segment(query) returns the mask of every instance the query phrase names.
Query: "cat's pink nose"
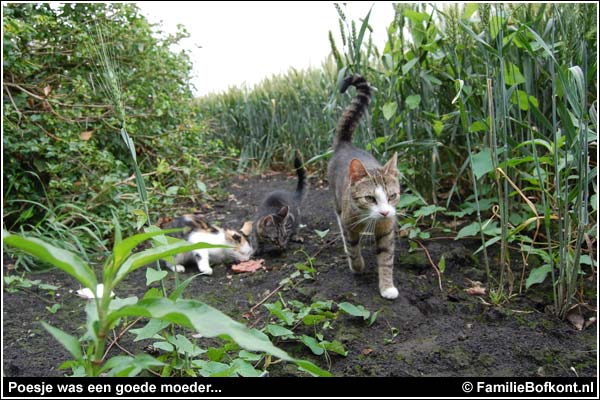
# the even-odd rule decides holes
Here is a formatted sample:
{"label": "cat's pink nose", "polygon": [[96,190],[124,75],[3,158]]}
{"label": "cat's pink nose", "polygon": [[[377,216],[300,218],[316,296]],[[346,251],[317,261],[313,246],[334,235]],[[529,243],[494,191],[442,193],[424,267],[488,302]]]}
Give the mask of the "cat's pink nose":
{"label": "cat's pink nose", "polygon": [[380,214],[385,217],[389,214],[389,211],[380,211]]}

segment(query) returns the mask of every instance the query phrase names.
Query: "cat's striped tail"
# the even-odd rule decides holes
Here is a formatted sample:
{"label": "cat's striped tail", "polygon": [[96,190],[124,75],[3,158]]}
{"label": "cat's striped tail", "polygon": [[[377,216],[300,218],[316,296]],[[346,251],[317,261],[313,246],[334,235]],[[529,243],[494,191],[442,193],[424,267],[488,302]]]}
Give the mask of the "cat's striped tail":
{"label": "cat's striped tail", "polygon": [[297,152],[294,161],[294,166],[298,180],[295,195],[298,202],[301,202],[306,193],[306,179],[305,172],[301,155]]}
{"label": "cat's striped tail", "polygon": [[336,135],[333,146],[335,150],[342,142],[351,142],[353,133],[360,119],[364,113],[369,103],[371,96],[371,91],[368,83],[365,78],[360,75],[355,74],[344,79],[339,92],[343,93],[351,86],[355,86],[357,90],[357,93],[349,106],[345,110],[338,122]]}

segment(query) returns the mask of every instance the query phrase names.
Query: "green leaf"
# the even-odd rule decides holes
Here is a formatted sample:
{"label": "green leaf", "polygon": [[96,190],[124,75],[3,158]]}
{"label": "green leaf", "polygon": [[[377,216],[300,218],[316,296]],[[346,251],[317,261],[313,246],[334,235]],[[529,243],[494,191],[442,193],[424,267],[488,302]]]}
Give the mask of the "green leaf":
{"label": "green leaf", "polygon": [[133,249],[141,243],[153,237],[182,231],[182,228],[175,229],[161,230],[156,227],[147,228],[148,232],[138,234],[128,237],[113,247],[113,265],[117,267],[121,265],[124,260],[129,257]]}
{"label": "green leaf", "polygon": [[305,316],[302,318],[304,325],[308,326],[312,326],[317,325],[327,318],[326,317],[325,315],[314,315],[310,314]]}
{"label": "green leaf", "polygon": [[374,325],[373,324],[376,320],[379,314],[380,310],[377,311],[372,313],[370,318],[368,326]]}
{"label": "green leaf", "polygon": [[397,104],[394,100],[393,102],[389,102],[385,104],[382,108],[384,118],[389,121],[395,114],[397,109]]}
{"label": "green leaf", "polygon": [[413,213],[413,216],[416,218],[424,216],[428,216],[433,214],[439,211],[444,211],[447,209],[444,207],[433,205],[429,205],[427,206],[421,207],[421,208]]}
{"label": "green leaf", "polygon": [[295,363],[299,368],[300,369],[305,371],[313,375],[314,376],[327,377],[331,377],[332,375],[331,373],[322,369],[311,362],[306,360],[296,360]]}
{"label": "green leaf", "polygon": [[92,269],[78,256],[66,250],[58,248],[37,238],[23,237],[9,233],[3,229],[3,242],[9,246],[20,249],[31,255],[60,269],[69,274],[95,293],[97,285],[97,279]]}
{"label": "green leaf", "polygon": [[212,361],[198,360],[193,360],[192,363],[193,366],[200,369],[200,373],[203,377],[228,376],[235,376],[234,368],[224,363]]}
{"label": "green leaf", "polygon": [[79,342],[77,338],[69,334],[42,321],[41,323],[44,328],[77,360],[82,360],[83,356],[82,357],[81,347]]}
{"label": "green leaf", "polygon": [[446,266],[446,262],[445,257],[446,256],[442,255],[438,263],[438,266],[440,273],[444,273]]}
{"label": "green leaf", "polygon": [[421,101],[421,96],[419,95],[409,95],[406,99],[406,103],[410,110],[414,109],[418,107]]}
{"label": "green leaf", "polygon": [[441,134],[444,128],[444,123],[440,120],[435,120],[433,123],[433,128],[436,135],[437,136],[439,137]]}
{"label": "green leaf", "polygon": [[485,148],[480,152],[471,156],[473,172],[478,180],[479,179],[486,174],[491,171],[493,171],[493,168],[491,156],[491,148]]}
{"label": "green leaf", "polygon": [[419,24],[425,21],[429,21],[429,15],[425,13],[415,11],[409,8],[405,8],[403,11],[404,16],[405,16],[413,22]]}
{"label": "green leaf", "polygon": [[310,336],[304,335],[300,337],[300,339],[315,355],[321,355],[324,353],[325,349],[318,343],[316,339]]}
{"label": "green leaf", "polygon": [[483,249],[488,247],[496,243],[501,240],[501,236],[495,236],[488,240],[473,253],[473,255],[475,255],[482,251]]}
{"label": "green leaf", "polygon": [[173,337],[170,337],[168,340],[169,343],[173,344],[179,353],[187,355],[193,357],[206,353],[207,351],[200,348],[194,344],[186,337],[180,334],[178,334]]}
{"label": "green leaf", "polygon": [[350,315],[358,317],[362,317],[365,320],[369,318],[370,314],[370,312],[363,307],[365,306],[359,305],[357,306],[352,304],[348,302],[338,303],[338,307],[342,310]]}
{"label": "green leaf", "polygon": [[480,225],[478,221],[476,221],[462,228],[458,233],[454,240],[458,240],[465,237],[477,235],[480,231]]}
{"label": "green leaf", "polygon": [[157,348],[167,352],[171,352],[174,351],[174,346],[170,343],[165,341],[161,341],[159,342],[155,342],[151,345]]}
{"label": "green leaf", "polygon": [[197,186],[201,193],[207,193],[207,188],[205,184],[202,181],[198,180],[197,179],[196,184]]}
{"label": "green leaf", "polygon": [[55,314],[61,307],[62,306],[58,303],[56,303],[49,307],[47,306],[45,307],[50,313]]}
{"label": "green leaf", "polygon": [[328,229],[324,231],[322,231],[315,229],[315,233],[322,239],[329,233],[330,229]]}
{"label": "green leaf", "polygon": [[158,288],[154,287],[149,289],[145,292],[143,297],[144,299],[149,298],[157,298],[164,297],[163,294],[163,292]]}
{"label": "green leaf", "polygon": [[245,377],[259,377],[262,373],[262,371],[255,369],[251,364],[246,361],[242,359],[235,359],[231,365],[236,373],[240,376]]}
{"label": "green leaf", "polygon": [[485,50],[494,55],[498,55],[498,53],[495,48],[490,45],[490,44],[486,42],[477,34],[461,21],[459,21],[459,23],[462,29],[476,41],[483,46]]}
{"label": "green leaf", "polygon": [[136,335],[134,342],[147,339],[154,338],[154,339],[163,338],[157,334],[170,325],[170,322],[162,321],[158,319],[151,319],[145,326],[141,328],[131,329],[130,332]]}
{"label": "green leaf", "polygon": [[164,366],[164,363],[145,353],[139,353],[135,357],[125,356],[116,356],[107,361],[102,368],[102,371],[109,370],[108,375],[110,377],[131,377],[136,376],[145,369],[149,369],[153,367],[157,367]]}
{"label": "green leaf", "polygon": [[476,3],[466,3],[463,10],[462,19],[464,19],[468,20],[474,13],[478,9],[479,5]]}
{"label": "green leaf", "polygon": [[543,282],[548,274],[551,270],[553,266],[546,264],[536,268],[532,269],[526,281],[526,289],[527,289],[534,284],[538,284]]}
{"label": "green leaf", "polygon": [[245,350],[241,350],[239,353],[239,358],[243,359],[243,360],[255,362],[260,360],[263,357],[259,354],[257,354],[249,352]]}
{"label": "green leaf", "polygon": [[294,336],[294,332],[286,328],[279,325],[276,325],[270,324],[265,327],[265,331],[271,335],[276,337],[285,336]]}
{"label": "green leaf", "polygon": [[180,298],[183,293],[183,292],[192,281],[194,279],[200,275],[202,274],[195,274],[178,285],[173,292],[169,295],[169,299],[174,300],[176,300]]}
{"label": "green leaf", "polygon": [[131,256],[120,266],[116,274],[115,283],[118,282],[131,272],[141,267],[150,263],[169,256],[190,251],[197,249],[216,248],[223,248],[228,246],[208,244],[209,243],[202,243],[190,244],[182,240],[181,242],[160,246],[142,251]]}
{"label": "green leaf", "polygon": [[163,270],[156,270],[150,267],[146,269],[146,286],[149,286],[151,283],[162,280],[164,277],[168,275],[168,272]]}
{"label": "green leaf", "polygon": [[504,71],[505,81],[506,85],[511,86],[519,84],[525,83],[525,79],[518,67],[514,64],[509,61],[505,60],[504,63]]}
{"label": "green leaf", "polygon": [[529,140],[522,142],[519,144],[514,148],[515,150],[521,147],[526,146],[533,144],[536,145],[540,145],[546,148],[550,154],[554,154],[553,144],[543,139],[532,139],[534,140]]}
{"label": "green leaf", "polygon": [[264,352],[287,361],[296,361],[286,353],[273,345],[265,334],[255,329],[250,329],[214,308],[196,300],[180,300],[174,301],[164,298],[143,299],[136,305],[127,306],[112,312],[108,316],[109,323],[126,316],[143,317],[159,319],[168,322],[175,323],[187,328],[193,329],[205,337],[225,336],[230,338],[243,348],[250,351]]}
{"label": "green leaf", "polygon": [[325,341],[321,342],[321,344],[326,350],[334,352],[343,356],[347,356],[348,352],[344,347],[342,343],[337,340],[335,340],[332,342]]}
{"label": "green leaf", "polygon": [[489,21],[489,25],[491,40],[494,40],[498,34],[504,24],[505,20],[503,17],[499,16],[492,16]]}
{"label": "green leaf", "polygon": [[405,75],[410,71],[419,60],[419,59],[415,57],[402,66],[402,74]]}
{"label": "green leaf", "polygon": [[292,325],[294,322],[294,316],[291,311],[282,309],[278,301],[277,303],[267,303],[262,305],[269,310],[269,312],[284,322],[288,325]]}
{"label": "green leaf", "polygon": [[473,133],[474,132],[487,131],[488,129],[488,127],[486,123],[482,121],[474,121],[469,128],[469,132]]}
{"label": "green leaf", "polygon": [[398,202],[397,208],[403,209],[416,203],[419,203],[424,204],[424,203],[421,197],[411,194],[404,194],[400,196],[399,204]]}
{"label": "green leaf", "polygon": [[227,350],[223,347],[216,348],[214,347],[209,347],[206,353],[207,358],[211,361],[214,361],[221,362]]}

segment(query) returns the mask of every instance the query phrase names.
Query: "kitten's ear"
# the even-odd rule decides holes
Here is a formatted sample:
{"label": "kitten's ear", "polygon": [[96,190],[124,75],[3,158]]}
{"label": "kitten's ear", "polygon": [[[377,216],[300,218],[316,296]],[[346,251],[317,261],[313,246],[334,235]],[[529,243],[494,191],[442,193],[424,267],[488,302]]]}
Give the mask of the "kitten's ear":
{"label": "kitten's ear", "polygon": [[284,219],[288,214],[289,211],[289,207],[288,206],[284,206],[278,211],[277,215],[281,218]]}
{"label": "kitten's ear", "polygon": [[349,176],[351,180],[352,184],[353,183],[368,175],[368,173],[366,169],[361,161],[357,159],[352,159],[349,166]]}
{"label": "kitten's ear", "polygon": [[397,157],[397,152],[395,152],[392,157],[384,166],[383,170],[385,174],[389,175],[398,176]]}
{"label": "kitten's ear", "polygon": [[265,226],[269,226],[273,224],[274,223],[272,215],[269,215],[260,220],[260,225],[264,227]]}
{"label": "kitten's ear", "polygon": [[240,231],[245,235],[249,237],[252,231],[253,221],[246,221]]}

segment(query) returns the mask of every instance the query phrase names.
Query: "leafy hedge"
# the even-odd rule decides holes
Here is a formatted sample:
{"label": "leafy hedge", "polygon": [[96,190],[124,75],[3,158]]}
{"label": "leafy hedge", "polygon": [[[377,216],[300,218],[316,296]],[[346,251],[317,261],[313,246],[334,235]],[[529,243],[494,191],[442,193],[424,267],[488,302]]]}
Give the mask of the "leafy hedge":
{"label": "leafy hedge", "polygon": [[102,242],[112,229],[110,221],[114,212],[120,219],[133,220],[139,201],[133,182],[128,179],[132,174],[128,154],[119,135],[120,121],[102,86],[102,70],[98,54],[104,43],[114,64],[124,105],[127,130],[137,145],[139,166],[148,176],[148,184],[157,211],[178,196],[185,195],[196,198],[206,187],[198,178],[206,168],[196,155],[200,149],[223,150],[220,141],[205,141],[203,125],[194,118],[190,82],[191,62],[186,52],[173,52],[172,47],[188,35],[182,26],[175,35],[165,35],[150,24],[133,4],[65,4],[58,6],[43,4],[9,4],[4,7],[4,38],[3,69],[4,87],[3,143],[4,147],[5,227],[12,230],[18,227],[30,230],[53,222],[52,231],[57,231],[57,222],[64,232],[85,225]]}

